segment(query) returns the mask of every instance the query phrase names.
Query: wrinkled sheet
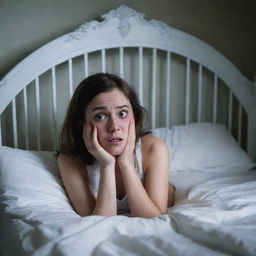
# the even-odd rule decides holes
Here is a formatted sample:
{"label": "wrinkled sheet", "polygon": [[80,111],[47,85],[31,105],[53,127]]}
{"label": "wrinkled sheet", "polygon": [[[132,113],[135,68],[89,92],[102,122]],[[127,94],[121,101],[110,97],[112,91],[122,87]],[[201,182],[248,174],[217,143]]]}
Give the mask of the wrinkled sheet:
{"label": "wrinkled sheet", "polygon": [[65,256],[70,255],[80,256],[89,255],[145,255],[149,256],[164,255],[244,255],[256,255],[256,170],[221,174],[207,173],[197,173],[197,176],[184,172],[176,173],[174,182],[176,187],[176,201],[175,206],[169,209],[168,213],[158,218],[149,219],[120,216],[107,217],[97,216],[80,217],[72,209],[51,207],[50,205],[43,205],[39,207],[29,206],[21,207],[10,201],[6,202],[6,207],[1,209],[0,250],[0,255],[10,256],[15,255],[31,255],[36,256],[59,255]]}

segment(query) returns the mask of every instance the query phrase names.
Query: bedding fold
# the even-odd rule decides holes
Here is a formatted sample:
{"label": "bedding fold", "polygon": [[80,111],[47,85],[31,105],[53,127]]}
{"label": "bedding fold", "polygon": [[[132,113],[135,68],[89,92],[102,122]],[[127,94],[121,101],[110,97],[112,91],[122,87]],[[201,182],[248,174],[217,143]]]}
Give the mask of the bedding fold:
{"label": "bedding fold", "polygon": [[[11,237],[15,240],[21,241],[19,255],[45,256],[50,255],[74,255],[78,256],[87,255],[174,255],[246,255],[252,256],[256,254],[256,200],[254,196],[256,192],[256,171],[246,172],[227,174],[222,177],[218,176],[215,178],[211,177],[207,180],[199,184],[194,184],[189,191],[187,198],[168,210],[168,213],[158,218],[149,219],[139,218],[132,218],[125,216],[117,216],[109,217],[95,216],[81,217],[71,210],[56,209],[50,211],[46,204],[39,207],[24,207],[9,205],[5,210],[10,221],[2,227],[7,228],[12,225],[12,231],[18,235]],[[9,255],[16,255],[10,251],[14,241],[6,245],[7,238],[1,241],[1,247],[9,250]]]}

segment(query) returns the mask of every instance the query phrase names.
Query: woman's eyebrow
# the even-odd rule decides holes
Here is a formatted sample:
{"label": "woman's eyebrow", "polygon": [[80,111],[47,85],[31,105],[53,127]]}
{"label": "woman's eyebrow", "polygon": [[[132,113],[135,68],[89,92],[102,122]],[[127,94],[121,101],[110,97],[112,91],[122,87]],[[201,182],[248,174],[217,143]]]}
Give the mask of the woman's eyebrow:
{"label": "woman's eyebrow", "polygon": [[128,105],[119,105],[121,106],[117,106],[116,109],[126,108],[130,108],[129,107]]}
{"label": "woman's eyebrow", "polygon": [[[93,107],[92,112],[100,110],[108,110],[108,107],[104,106],[99,106],[94,108]],[[116,109],[129,108],[129,106],[127,105],[120,105],[115,107]]]}

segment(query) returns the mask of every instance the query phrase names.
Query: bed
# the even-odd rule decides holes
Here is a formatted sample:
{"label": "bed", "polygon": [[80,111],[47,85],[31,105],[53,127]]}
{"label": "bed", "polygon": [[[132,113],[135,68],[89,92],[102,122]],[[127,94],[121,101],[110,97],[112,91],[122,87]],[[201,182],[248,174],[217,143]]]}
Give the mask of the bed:
{"label": "bed", "polygon": [[[13,68],[0,82],[0,143],[0,255],[32,255],[36,256],[57,255],[210,255],[256,255],[256,87],[254,82],[248,79],[226,58],[206,43],[188,34],[173,28],[160,21],[145,19],[143,14],[123,5],[102,16],[100,20],[93,20],[82,25],[76,30],[50,42],[31,54]],[[141,102],[148,110],[149,116],[146,125],[157,136],[165,140],[169,148],[171,162],[170,181],[176,188],[174,206],[168,209],[168,213],[154,219],[134,218],[121,215],[111,217],[95,216],[82,217],[76,214],[70,204],[59,175],[55,154],[58,149],[58,135],[62,125],[67,105],[76,85],[85,77],[96,72],[108,72],[119,74],[135,87]]]}

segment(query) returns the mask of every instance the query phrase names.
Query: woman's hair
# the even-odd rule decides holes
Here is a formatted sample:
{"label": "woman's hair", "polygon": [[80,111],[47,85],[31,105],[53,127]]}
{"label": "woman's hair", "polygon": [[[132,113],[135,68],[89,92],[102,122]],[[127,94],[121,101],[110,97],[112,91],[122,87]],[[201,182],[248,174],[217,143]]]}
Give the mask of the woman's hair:
{"label": "woman's hair", "polygon": [[83,157],[85,164],[89,165],[95,163],[95,158],[88,152],[83,139],[83,129],[87,107],[96,95],[104,92],[108,92],[114,89],[118,89],[129,99],[134,113],[135,122],[136,142],[141,137],[148,133],[143,130],[143,125],[146,112],[144,108],[139,103],[138,97],[134,91],[125,80],[116,75],[107,73],[98,73],[88,77],[81,82],[76,89],[70,102],[60,136],[60,149],[59,153],[69,154],[75,156]]}

